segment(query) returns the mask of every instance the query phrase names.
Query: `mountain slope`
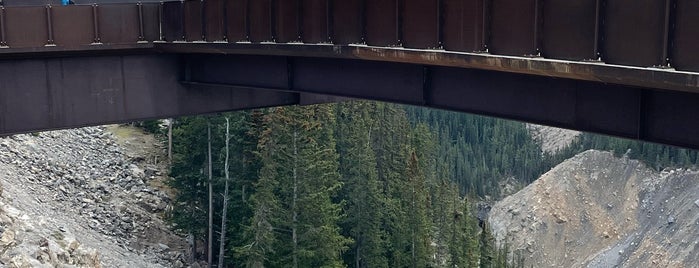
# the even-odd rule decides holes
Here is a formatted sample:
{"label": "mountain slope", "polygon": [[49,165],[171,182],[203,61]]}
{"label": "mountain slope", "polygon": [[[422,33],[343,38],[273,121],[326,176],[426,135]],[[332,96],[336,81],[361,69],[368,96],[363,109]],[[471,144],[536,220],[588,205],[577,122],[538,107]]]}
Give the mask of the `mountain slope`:
{"label": "mountain slope", "polygon": [[514,254],[524,257],[526,267],[641,267],[696,267],[699,259],[699,171],[673,170],[660,173],[653,171],[638,161],[625,158],[616,158],[610,153],[590,150],[582,153],[562,163],[519,192],[500,201],[490,210],[489,221],[496,239],[502,246],[506,242]]}
{"label": "mountain slope", "polygon": [[100,267],[168,267],[183,266],[186,243],[184,239],[173,234],[159,217],[166,209],[169,198],[153,184],[164,175],[163,169],[142,155],[134,154],[119,144],[120,139],[101,126],[81,129],[55,131],[0,138],[0,183],[3,189],[0,204],[0,266],[5,267]]}

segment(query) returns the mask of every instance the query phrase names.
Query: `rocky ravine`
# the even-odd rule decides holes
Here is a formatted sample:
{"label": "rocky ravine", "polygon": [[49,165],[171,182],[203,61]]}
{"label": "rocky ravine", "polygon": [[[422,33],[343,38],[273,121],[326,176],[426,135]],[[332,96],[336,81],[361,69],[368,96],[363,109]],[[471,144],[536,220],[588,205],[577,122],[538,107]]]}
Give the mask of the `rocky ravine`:
{"label": "rocky ravine", "polygon": [[519,192],[497,203],[490,212],[489,222],[499,244],[507,241],[510,248],[525,257],[525,267],[697,267],[699,260],[699,172],[686,170],[667,170],[660,173],[647,168],[639,161],[615,157],[609,152],[587,151],[565,161]]}
{"label": "rocky ravine", "polygon": [[149,164],[145,156],[138,156],[141,152],[130,151],[120,144],[120,140],[103,126],[79,129],[55,131],[0,138],[0,182],[2,189],[0,200],[0,267],[171,267],[182,266],[186,258],[183,254],[187,242],[170,231],[159,216],[166,211],[169,198],[156,187],[164,174],[163,167]]}

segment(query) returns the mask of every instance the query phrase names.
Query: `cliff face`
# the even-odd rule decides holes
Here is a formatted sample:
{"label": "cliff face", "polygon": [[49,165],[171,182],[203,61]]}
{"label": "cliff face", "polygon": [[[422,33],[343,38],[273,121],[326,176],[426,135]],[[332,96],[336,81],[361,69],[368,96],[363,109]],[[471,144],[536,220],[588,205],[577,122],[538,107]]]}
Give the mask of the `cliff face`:
{"label": "cliff face", "polygon": [[526,267],[650,267],[696,267],[699,261],[699,171],[672,170],[659,173],[648,168],[638,161],[625,158],[618,158],[607,152],[587,151],[565,161],[519,192],[497,203],[489,213],[489,221],[497,242],[503,246],[506,242],[514,254],[524,257]]}

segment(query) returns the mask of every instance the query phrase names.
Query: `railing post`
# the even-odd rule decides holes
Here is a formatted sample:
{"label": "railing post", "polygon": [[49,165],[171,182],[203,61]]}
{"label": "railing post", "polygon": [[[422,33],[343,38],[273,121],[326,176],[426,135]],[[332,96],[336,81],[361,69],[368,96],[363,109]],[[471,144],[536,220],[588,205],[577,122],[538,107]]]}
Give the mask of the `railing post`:
{"label": "railing post", "polygon": [[93,3],[92,8],[93,22],[94,34],[94,38],[93,45],[97,44],[101,44],[100,32],[99,32],[98,5]]}
{"label": "railing post", "polygon": [[0,6],[0,48],[8,48],[6,37],[6,32],[5,27],[6,29],[5,16],[5,9],[3,5],[1,8]]}
{"label": "railing post", "polygon": [[185,12],[186,14],[185,8],[185,4],[184,0],[181,0],[180,3],[181,20],[182,26],[181,24],[182,30],[182,38],[183,42],[186,42],[187,40],[186,36],[187,36],[186,22],[185,17],[186,17]]}
{"label": "railing post", "polygon": [[201,40],[202,42],[206,42],[206,24],[207,26],[206,20],[206,16],[205,9],[206,1],[202,0],[200,0],[200,6],[201,26]]}
{"label": "railing post", "polygon": [[138,42],[142,42],[145,41],[144,32],[143,10],[143,7],[141,2],[139,2],[137,3],[138,15],[139,31]]}
{"label": "railing post", "polygon": [[671,19],[672,14],[671,11],[672,6],[671,0],[665,0],[665,8],[664,27],[663,34],[662,59],[663,65],[660,67],[670,68],[671,64],[669,54],[669,44],[671,36],[670,37]]}
{"label": "railing post", "polygon": [[158,10],[158,21],[159,35],[158,42],[164,42],[163,26],[163,10],[164,2],[161,1]]}
{"label": "railing post", "polygon": [[47,34],[48,32],[47,44],[44,46],[55,46],[52,25],[52,14],[51,5],[49,4],[50,5],[46,5],[47,26]]}

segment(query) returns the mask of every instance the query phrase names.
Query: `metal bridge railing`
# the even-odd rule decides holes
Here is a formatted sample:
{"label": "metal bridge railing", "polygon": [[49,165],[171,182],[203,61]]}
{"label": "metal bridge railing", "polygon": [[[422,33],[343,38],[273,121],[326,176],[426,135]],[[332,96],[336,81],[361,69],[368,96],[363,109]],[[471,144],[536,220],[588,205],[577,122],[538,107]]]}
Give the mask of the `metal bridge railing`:
{"label": "metal bridge railing", "polygon": [[699,1],[692,0],[331,0],[189,0],[154,3],[137,3],[60,6],[0,7],[0,45],[5,48],[37,48],[45,46],[74,49],[88,45],[134,44],[140,42],[258,42],[332,44],[341,45],[356,44],[384,47],[397,47],[483,53],[580,61],[600,61],[605,63],[632,66],[666,68],[670,67],[683,71],[699,72],[699,26]]}

